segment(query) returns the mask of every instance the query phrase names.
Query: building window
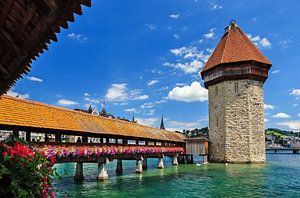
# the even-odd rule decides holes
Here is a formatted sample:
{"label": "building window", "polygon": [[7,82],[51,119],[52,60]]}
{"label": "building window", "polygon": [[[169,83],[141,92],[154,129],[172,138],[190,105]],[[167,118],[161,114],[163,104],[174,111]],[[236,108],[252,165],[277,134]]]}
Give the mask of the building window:
{"label": "building window", "polygon": [[218,128],[218,121],[219,123],[218,119],[218,115],[216,118],[216,125]]}
{"label": "building window", "polygon": [[215,94],[217,97],[218,93],[218,87],[216,85],[215,90]]}
{"label": "building window", "polygon": [[236,95],[237,93],[238,95],[239,91],[238,83],[234,83],[234,89]]}

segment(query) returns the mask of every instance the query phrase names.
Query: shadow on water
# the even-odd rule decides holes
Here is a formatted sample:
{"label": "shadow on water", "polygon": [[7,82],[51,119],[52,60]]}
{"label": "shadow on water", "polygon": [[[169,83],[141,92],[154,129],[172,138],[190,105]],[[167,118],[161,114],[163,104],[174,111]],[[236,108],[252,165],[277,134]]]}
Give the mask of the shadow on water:
{"label": "shadow on water", "polygon": [[63,174],[65,168],[67,171],[68,175],[63,177],[62,181],[55,184],[62,187],[59,196],[65,191],[68,197],[242,197],[300,197],[300,164],[300,155],[267,155],[267,164],[230,164],[226,166],[223,164],[213,164],[198,166],[194,165],[180,165],[176,167],[171,166],[171,159],[165,159],[165,170],[156,169],[157,159],[148,159],[148,170],[143,172],[143,174],[135,174],[135,161],[123,161],[124,174],[118,177],[115,173],[116,162],[109,163],[107,167],[108,168],[109,180],[102,182],[96,181],[97,171],[97,164],[84,164],[84,170],[85,180],[82,182],[74,182],[73,177],[75,169],[75,164],[61,164],[57,165],[59,171]]}

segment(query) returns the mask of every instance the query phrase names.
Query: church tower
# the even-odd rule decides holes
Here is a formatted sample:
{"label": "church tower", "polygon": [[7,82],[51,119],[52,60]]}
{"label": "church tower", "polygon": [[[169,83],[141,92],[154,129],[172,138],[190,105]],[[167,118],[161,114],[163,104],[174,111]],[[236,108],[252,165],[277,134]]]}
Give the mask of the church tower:
{"label": "church tower", "polygon": [[265,145],[264,122],[264,98],[263,85],[268,76],[268,72],[272,64],[257,48],[252,42],[232,20],[229,26],[225,28],[225,33],[201,72],[204,83],[209,92],[209,129],[210,151],[210,161],[215,162],[250,163],[261,162],[265,162]]}
{"label": "church tower", "polygon": [[166,130],[165,129],[164,123],[163,116],[162,114],[161,120],[160,129]]}

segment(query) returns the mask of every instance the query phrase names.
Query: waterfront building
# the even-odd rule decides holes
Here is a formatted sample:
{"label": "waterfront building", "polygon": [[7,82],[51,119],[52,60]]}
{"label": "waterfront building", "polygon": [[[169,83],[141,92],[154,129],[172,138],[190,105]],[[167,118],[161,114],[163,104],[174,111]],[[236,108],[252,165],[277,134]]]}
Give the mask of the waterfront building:
{"label": "waterfront building", "polygon": [[264,97],[263,86],[268,76],[268,72],[272,64],[258,49],[237,25],[233,20],[229,26],[225,28],[225,32],[219,43],[208,60],[201,73],[205,86],[209,92],[209,129],[210,151],[210,160],[214,162],[225,162],[240,163],[265,162],[265,144],[264,121]]}

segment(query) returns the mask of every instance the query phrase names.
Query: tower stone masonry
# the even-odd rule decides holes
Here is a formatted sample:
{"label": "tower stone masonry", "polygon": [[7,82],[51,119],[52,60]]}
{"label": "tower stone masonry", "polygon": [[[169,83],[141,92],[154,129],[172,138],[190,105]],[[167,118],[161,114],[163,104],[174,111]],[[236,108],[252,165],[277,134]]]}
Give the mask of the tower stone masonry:
{"label": "tower stone masonry", "polygon": [[263,86],[268,76],[268,72],[272,64],[257,48],[235,23],[231,22],[229,26],[225,28],[225,33],[217,46],[208,60],[201,73],[205,86],[208,90],[209,94],[209,129],[210,151],[210,161],[215,162],[246,163],[260,163],[265,161],[265,144],[264,121],[264,95]]}

